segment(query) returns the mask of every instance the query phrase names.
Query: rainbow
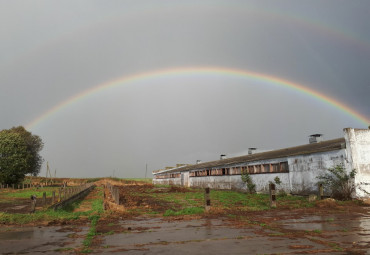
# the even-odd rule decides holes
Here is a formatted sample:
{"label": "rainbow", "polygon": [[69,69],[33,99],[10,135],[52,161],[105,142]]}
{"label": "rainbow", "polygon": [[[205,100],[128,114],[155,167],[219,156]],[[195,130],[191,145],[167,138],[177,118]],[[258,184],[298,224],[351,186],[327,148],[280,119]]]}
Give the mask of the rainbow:
{"label": "rainbow", "polygon": [[369,119],[348,106],[319,92],[300,84],[296,83],[280,78],[261,73],[254,72],[246,70],[235,69],[216,67],[190,67],[188,68],[177,68],[165,69],[141,73],[129,76],[120,77],[120,78],[103,83],[92,88],[81,92],[56,105],[26,125],[26,129],[32,129],[52,116],[68,106],[83,99],[107,89],[118,87],[127,84],[140,81],[149,81],[157,78],[170,77],[176,77],[180,75],[220,75],[228,77],[237,77],[254,80],[258,82],[262,82],[288,89],[300,92],[334,107],[347,114],[366,125],[370,123]]}

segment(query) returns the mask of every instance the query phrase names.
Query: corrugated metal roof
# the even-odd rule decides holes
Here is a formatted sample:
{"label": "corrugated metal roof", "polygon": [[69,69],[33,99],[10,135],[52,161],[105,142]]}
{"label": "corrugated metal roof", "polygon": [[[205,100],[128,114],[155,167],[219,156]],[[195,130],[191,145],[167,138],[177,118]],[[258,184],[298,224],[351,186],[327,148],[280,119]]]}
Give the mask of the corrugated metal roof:
{"label": "corrugated metal roof", "polygon": [[291,156],[303,155],[321,152],[339,150],[345,147],[345,138],[339,138],[332,140],[324,141],[317,143],[308,144],[299,146],[282,149],[242,156],[219,160],[201,163],[173,169],[159,172],[160,173],[165,172],[167,173],[188,171],[198,169],[211,168],[223,166],[232,165],[248,162],[286,157]]}

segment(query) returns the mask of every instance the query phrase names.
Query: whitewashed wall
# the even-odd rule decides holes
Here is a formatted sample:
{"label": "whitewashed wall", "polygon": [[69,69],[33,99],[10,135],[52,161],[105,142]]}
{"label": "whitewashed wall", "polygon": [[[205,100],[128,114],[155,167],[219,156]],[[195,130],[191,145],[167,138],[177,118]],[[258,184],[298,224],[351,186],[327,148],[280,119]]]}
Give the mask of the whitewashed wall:
{"label": "whitewashed wall", "polygon": [[[346,145],[341,149],[333,151],[322,152],[276,159],[248,162],[252,165],[259,164],[271,164],[279,162],[288,161],[289,169],[289,173],[273,173],[251,174],[252,179],[256,186],[257,192],[268,192],[268,186],[269,182],[273,182],[275,177],[278,176],[282,183],[278,188],[294,194],[306,194],[317,193],[318,188],[317,185],[318,181],[317,176],[323,173],[329,168],[342,164],[349,172],[353,169],[357,169],[357,173],[355,182],[357,186],[356,193],[357,197],[369,197],[370,189],[370,130],[344,128],[344,137],[346,141]],[[218,189],[246,189],[245,185],[242,181],[240,175],[213,176],[195,177],[188,177],[188,173],[186,173],[186,180],[189,179],[188,186],[193,187],[208,187]],[[153,184],[166,184],[181,185],[181,178],[173,178],[169,179],[153,179]],[[237,167],[243,165],[233,165]]]}
{"label": "whitewashed wall", "polygon": [[357,173],[355,180],[356,188],[356,195],[359,197],[369,197],[370,189],[370,129],[357,129],[347,128],[343,130],[346,142],[347,151],[348,167],[348,171],[351,171],[352,169],[356,169]]}
{"label": "whitewashed wall", "polygon": [[180,186],[181,184],[181,178],[167,178],[165,179],[154,179],[152,180],[153,184],[172,185],[176,185]]}
{"label": "whitewashed wall", "polygon": [[325,172],[329,168],[333,167],[337,165],[345,163],[345,149],[341,149],[341,150],[318,153],[289,157],[288,161],[290,173],[289,172],[290,186],[291,193],[296,194],[306,194],[317,193],[318,189],[318,181],[317,177]]}

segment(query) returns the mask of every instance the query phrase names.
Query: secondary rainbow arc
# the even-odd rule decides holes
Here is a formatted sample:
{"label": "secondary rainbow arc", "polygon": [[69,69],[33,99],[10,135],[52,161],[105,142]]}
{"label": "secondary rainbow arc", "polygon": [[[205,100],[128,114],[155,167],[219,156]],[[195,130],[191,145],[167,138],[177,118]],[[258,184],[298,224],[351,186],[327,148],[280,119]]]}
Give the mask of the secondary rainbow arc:
{"label": "secondary rainbow arc", "polygon": [[137,81],[149,80],[161,77],[181,75],[193,75],[197,74],[208,75],[222,75],[235,77],[241,77],[271,84],[279,86],[297,91],[324,102],[351,116],[362,123],[366,125],[370,123],[369,119],[348,106],[337,100],[303,85],[277,77],[261,73],[253,72],[248,70],[244,70],[218,67],[190,67],[186,68],[176,68],[164,69],[121,77],[98,85],[90,89],[81,92],[56,105],[39,116],[26,125],[26,129],[32,129],[50,117],[68,106],[93,94],[98,93],[103,90],[120,86]]}

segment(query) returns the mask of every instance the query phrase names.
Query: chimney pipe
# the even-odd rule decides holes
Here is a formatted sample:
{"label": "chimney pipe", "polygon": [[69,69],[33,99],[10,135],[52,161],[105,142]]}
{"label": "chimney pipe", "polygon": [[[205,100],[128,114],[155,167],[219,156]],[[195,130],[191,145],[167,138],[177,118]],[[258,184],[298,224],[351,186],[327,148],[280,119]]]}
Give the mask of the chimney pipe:
{"label": "chimney pipe", "polygon": [[319,143],[319,142],[323,141],[323,134],[313,134],[309,136],[309,144],[315,143]]}
{"label": "chimney pipe", "polygon": [[252,155],[252,154],[256,153],[257,148],[251,147],[252,148],[248,148],[248,155]]}

